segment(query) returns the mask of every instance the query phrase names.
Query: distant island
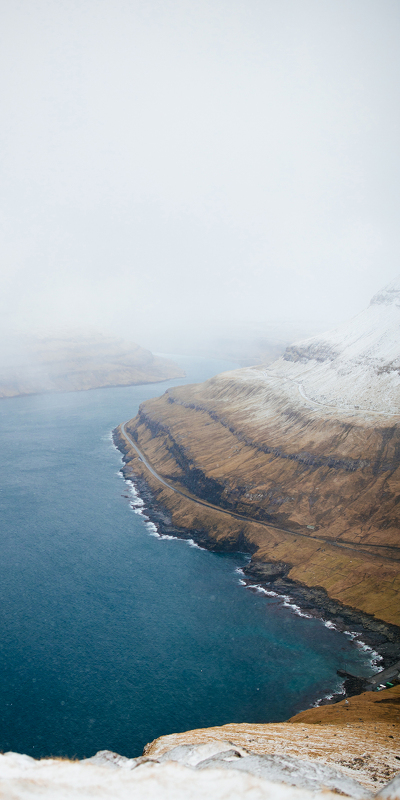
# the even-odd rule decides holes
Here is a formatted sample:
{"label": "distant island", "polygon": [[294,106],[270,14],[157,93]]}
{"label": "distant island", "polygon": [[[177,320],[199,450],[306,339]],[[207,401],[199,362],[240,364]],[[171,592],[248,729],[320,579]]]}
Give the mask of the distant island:
{"label": "distant island", "polygon": [[123,339],[90,331],[74,332],[34,335],[23,335],[8,337],[0,349],[0,398],[55,392],[81,391],[98,388],[154,383],[175,378],[184,377],[184,371],[172,361],[157,356],[136,344]]}

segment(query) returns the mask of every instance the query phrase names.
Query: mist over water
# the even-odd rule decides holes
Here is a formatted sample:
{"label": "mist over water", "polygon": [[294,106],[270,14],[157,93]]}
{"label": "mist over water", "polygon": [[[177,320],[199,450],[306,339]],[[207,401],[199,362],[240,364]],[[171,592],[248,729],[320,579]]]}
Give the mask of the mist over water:
{"label": "mist over water", "polygon": [[397,274],[399,259],[399,42],[400,10],[392,0],[267,0],[79,0],[21,0],[3,3],[0,10],[1,220],[0,332],[17,329],[91,326],[130,338],[149,348],[165,352],[164,336],[171,328],[178,341],[188,334],[200,341],[210,329],[276,321],[318,322],[328,327],[362,310],[372,295]]}
{"label": "mist over water", "polygon": [[[119,472],[122,458],[110,439],[111,428],[135,414],[139,403],[180,381],[165,384],[15,398],[0,402],[0,508],[3,554],[0,563],[0,600],[2,611],[0,627],[0,748],[38,756],[61,755],[84,757],[106,748],[128,756],[139,755],[145,743],[162,734],[237,721],[258,722],[283,720],[338,687],[337,668],[369,675],[370,655],[355,647],[348,637],[324,626],[321,621],[299,617],[274,597],[243,588],[238,570],[247,558],[240,554],[217,554],[196,548],[181,540],[159,540],[143,517],[134,512],[129,501],[131,495]],[[233,365],[226,362],[184,359],[188,382],[202,380]]]}

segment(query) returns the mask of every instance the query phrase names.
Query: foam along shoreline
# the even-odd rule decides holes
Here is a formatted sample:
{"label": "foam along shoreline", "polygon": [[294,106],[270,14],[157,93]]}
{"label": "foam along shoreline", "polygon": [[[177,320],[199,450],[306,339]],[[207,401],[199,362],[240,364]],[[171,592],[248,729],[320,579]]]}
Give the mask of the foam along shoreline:
{"label": "foam along shoreline", "polygon": [[244,577],[239,579],[239,583],[249,589],[255,590],[270,597],[275,597],[282,601],[282,605],[288,608],[296,615],[303,618],[311,619],[316,617],[320,619],[327,628],[339,631],[354,640],[355,645],[358,646],[366,652],[370,653],[372,665],[377,667],[382,660],[382,656],[368,644],[362,640],[359,632],[340,628],[339,626],[330,620],[318,615],[303,611],[300,606],[293,602],[291,597],[285,594],[281,594],[260,584],[254,584],[245,579],[245,574],[243,568],[238,568],[234,571]]}
{"label": "foam along shoreline", "polygon": [[[128,500],[133,511],[144,519],[148,533],[162,540],[183,539],[191,546],[205,550],[215,550],[215,547],[207,547],[207,543],[201,537],[201,545],[195,542],[196,532],[178,528],[172,525],[168,510],[160,508],[153,498],[153,492],[142,476],[127,475],[123,467],[119,473],[123,477],[130,495],[124,495]],[[308,619],[319,619],[325,627],[338,631],[349,637],[353,642],[355,647],[362,649],[369,656],[371,665],[371,677],[380,671],[379,667],[385,666],[385,657],[379,651],[379,647],[370,645],[366,640],[370,634],[367,630],[351,630],[351,625],[346,627],[342,620],[327,618],[319,609],[305,610],[288,594],[278,592],[266,583],[255,583],[246,577],[246,566],[235,569],[239,577],[239,583],[247,589],[258,592],[270,597],[275,597],[283,606],[296,615]],[[359,678],[346,673],[341,673],[335,690],[316,700],[312,707],[334,703],[365,691],[366,678]],[[358,612],[354,609],[355,625],[358,621]]]}
{"label": "foam along shoreline", "polygon": [[[328,627],[333,627],[351,637],[357,646],[370,653],[371,667],[371,677],[379,662],[380,669],[390,667],[400,658],[400,628],[391,622],[384,621],[366,612],[331,598],[324,587],[304,584],[289,578],[290,564],[258,560],[257,553],[243,569],[245,582],[267,592],[274,592],[283,603],[289,603],[295,613],[320,619]],[[255,553],[257,546],[253,547],[247,536],[235,534],[227,537],[215,536],[212,530],[208,531],[206,517],[205,524],[190,513],[177,514],[182,519],[184,527],[171,524],[176,511],[170,511],[169,499],[166,507],[159,499],[160,492],[154,487],[151,473],[147,477],[146,465],[142,464],[143,458],[131,457],[124,437],[120,434],[120,428],[114,430],[114,440],[118,449],[123,453],[123,474],[127,480],[135,480],[141,495],[145,498],[147,511],[162,533],[185,539],[193,538],[208,550]],[[368,688],[365,677],[342,673],[342,684],[332,698],[322,698],[321,703],[336,702],[342,698],[342,690],[348,697],[358,694]],[[197,526],[201,524],[200,530],[195,529],[193,523]],[[185,520],[190,519],[189,526]]]}
{"label": "foam along shoreline", "polygon": [[275,597],[282,602],[283,606],[290,609],[297,616],[308,619],[316,618],[320,620],[326,628],[339,631],[353,640],[355,645],[370,655],[372,666],[378,667],[379,664],[384,658],[372,647],[362,640],[360,632],[348,630],[346,628],[340,627],[331,620],[319,615],[303,611],[300,606],[293,602],[291,597],[266,588],[260,584],[255,584],[245,580],[239,581],[249,589],[255,590],[270,597]]}
{"label": "foam along shoreline", "polygon": [[198,549],[205,550],[208,548],[202,547],[196,543],[194,539],[160,532],[158,526],[152,521],[150,516],[146,512],[148,509],[140,495],[133,479],[131,478],[125,478],[120,470],[118,474],[122,476],[126,484],[130,495],[124,495],[129,500],[129,504],[135,514],[139,516],[144,520],[146,529],[150,535],[162,540],[175,540],[184,539],[189,545]]}

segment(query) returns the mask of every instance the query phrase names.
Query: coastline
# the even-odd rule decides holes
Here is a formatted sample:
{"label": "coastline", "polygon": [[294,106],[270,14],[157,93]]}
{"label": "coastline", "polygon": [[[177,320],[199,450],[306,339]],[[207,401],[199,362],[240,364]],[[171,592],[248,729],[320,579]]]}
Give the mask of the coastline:
{"label": "coastline", "polygon": [[[248,588],[275,597],[299,616],[319,619],[328,627],[333,628],[350,637],[356,645],[369,653],[371,660],[371,677],[374,666],[380,670],[392,666],[400,657],[400,628],[330,598],[325,590],[320,587],[309,587],[287,578],[290,564],[263,561],[253,558],[254,550],[242,536],[235,539],[217,540],[211,536],[206,527],[187,528],[173,524],[171,511],[158,500],[150,483],[139,471],[135,472],[130,462],[128,467],[125,462],[126,445],[117,427],[112,433],[113,443],[121,454],[124,464],[120,471],[126,483],[133,488],[132,497],[137,499],[137,504],[127,495],[134,510],[145,517],[149,532],[162,538],[177,538],[184,539],[196,546],[215,552],[236,552],[250,555],[250,561],[240,569],[241,583]],[[332,704],[365,691],[368,679],[337,671],[343,682],[341,690],[317,701],[316,706]]]}
{"label": "coastline", "polygon": [[0,362],[0,399],[6,399],[58,392],[70,392],[158,383],[185,376],[185,371],[170,359],[158,356],[135,343],[89,329],[78,331],[50,331],[28,337],[24,335],[15,337],[11,336],[8,346],[13,357],[9,363]]}

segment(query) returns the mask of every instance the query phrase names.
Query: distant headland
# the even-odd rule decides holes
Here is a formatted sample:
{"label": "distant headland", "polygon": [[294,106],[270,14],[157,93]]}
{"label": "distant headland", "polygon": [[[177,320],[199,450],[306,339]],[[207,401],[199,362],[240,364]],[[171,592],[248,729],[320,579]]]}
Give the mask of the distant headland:
{"label": "distant headland", "polygon": [[20,335],[7,338],[0,349],[0,398],[56,392],[81,391],[98,388],[154,383],[184,376],[184,371],[172,361],[157,356],[135,343],[94,331],[84,330],[79,332],[45,333],[34,335]]}

